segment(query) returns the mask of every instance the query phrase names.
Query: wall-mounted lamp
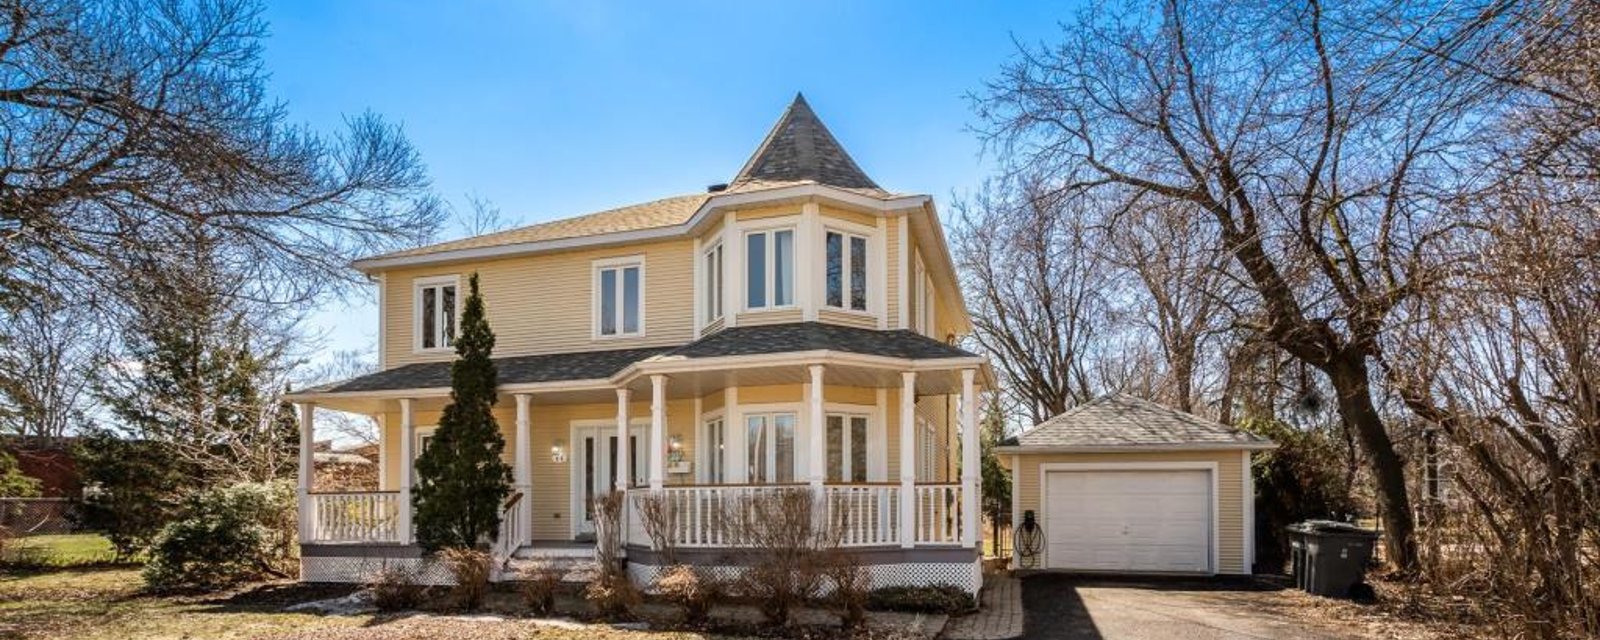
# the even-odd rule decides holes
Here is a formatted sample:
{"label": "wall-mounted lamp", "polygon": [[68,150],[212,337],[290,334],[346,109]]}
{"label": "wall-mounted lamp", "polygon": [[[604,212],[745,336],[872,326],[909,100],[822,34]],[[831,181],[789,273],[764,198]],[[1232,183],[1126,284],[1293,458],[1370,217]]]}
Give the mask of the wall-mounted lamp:
{"label": "wall-mounted lamp", "polygon": [[675,464],[683,460],[683,447],[681,435],[677,434],[670,434],[668,442],[668,460],[669,464]]}
{"label": "wall-mounted lamp", "polygon": [[553,444],[551,448],[551,458],[554,463],[564,463],[567,459],[566,446],[565,440],[557,439]]}

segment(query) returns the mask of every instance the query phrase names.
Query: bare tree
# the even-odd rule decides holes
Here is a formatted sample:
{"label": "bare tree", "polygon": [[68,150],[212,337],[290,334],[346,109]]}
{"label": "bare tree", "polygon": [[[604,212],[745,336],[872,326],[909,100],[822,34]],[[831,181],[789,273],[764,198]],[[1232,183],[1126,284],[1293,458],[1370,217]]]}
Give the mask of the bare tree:
{"label": "bare tree", "polygon": [[969,199],[956,201],[957,221],[952,230],[953,248],[973,312],[975,341],[995,359],[1008,389],[1025,414],[1037,424],[1097,395],[1104,387],[1096,357],[1106,330],[1108,272],[1097,246],[1101,239],[1094,223],[1079,216],[1072,203],[1051,194],[1043,184],[1020,179],[990,183]]}
{"label": "bare tree", "polygon": [[269,98],[259,50],[267,29],[255,0],[131,0],[106,4],[70,0],[10,0],[0,11],[0,205],[0,300],[53,294],[70,303],[92,302],[112,312],[126,309],[125,283],[146,278],[152,269],[172,271],[182,265],[167,254],[198,226],[216,240],[216,257],[246,284],[235,293],[257,302],[302,303],[357,280],[346,264],[354,257],[415,242],[437,228],[441,215],[416,152],[397,128],[368,113],[348,119],[346,132],[324,137],[290,123],[285,107]]}
{"label": "bare tree", "polygon": [[90,382],[92,370],[102,363],[107,350],[101,325],[92,316],[92,310],[89,306],[54,303],[48,300],[37,300],[18,305],[14,312],[0,311],[0,364],[0,432],[35,438],[59,438],[83,427],[92,403]]}
{"label": "bare tree", "polygon": [[1477,15],[1468,10],[1444,12],[1383,0],[1326,6],[1317,0],[1290,3],[1169,0],[1152,5],[1086,11],[1063,30],[1061,42],[1050,48],[1025,48],[977,101],[988,138],[1029,175],[1056,176],[1057,191],[1066,194],[1115,187],[1171,203],[1176,213],[1205,219],[1231,255],[1254,302],[1252,313],[1235,320],[1328,378],[1341,419],[1359,436],[1378,488],[1390,560],[1405,570],[1416,566],[1413,526],[1403,464],[1374,400],[1372,366],[1395,307],[1439,279],[1429,254],[1433,244],[1457,231],[1452,219],[1438,214],[1441,192],[1461,182],[1451,155],[1478,132],[1470,124],[1493,109],[1492,86],[1443,66],[1423,63],[1402,42],[1443,38]]}

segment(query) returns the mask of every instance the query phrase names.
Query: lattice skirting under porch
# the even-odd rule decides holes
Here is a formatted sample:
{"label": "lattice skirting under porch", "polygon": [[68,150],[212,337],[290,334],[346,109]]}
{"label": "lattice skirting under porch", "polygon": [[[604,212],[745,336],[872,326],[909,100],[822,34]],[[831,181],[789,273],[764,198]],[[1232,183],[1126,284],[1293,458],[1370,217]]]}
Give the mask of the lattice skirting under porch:
{"label": "lattice skirting under porch", "polygon": [[447,568],[441,563],[418,557],[393,557],[321,555],[317,556],[301,556],[301,582],[349,583],[366,583],[379,571],[389,568],[411,571],[414,583],[426,585],[453,585],[454,580]]}
{"label": "lattice skirting under porch", "polygon": [[[870,578],[869,589],[896,586],[930,586],[940,584],[949,584],[976,595],[982,586],[981,561],[976,560],[969,562],[918,562],[868,565],[864,567]],[[659,566],[630,562],[628,566],[629,575],[635,584],[647,589],[654,583],[658,575],[667,568]],[[701,565],[703,569],[713,572],[719,579],[729,581],[737,579],[746,568],[741,566],[716,565],[712,566]],[[829,591],[828,585],[824,584],[823,591]]]}

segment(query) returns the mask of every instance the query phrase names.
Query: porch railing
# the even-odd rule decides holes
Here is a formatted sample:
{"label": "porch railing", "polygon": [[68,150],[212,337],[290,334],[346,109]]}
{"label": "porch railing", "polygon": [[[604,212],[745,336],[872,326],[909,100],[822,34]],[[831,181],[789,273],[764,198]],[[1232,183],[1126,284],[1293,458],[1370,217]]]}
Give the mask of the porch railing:
{"label": "porch railing", "polygon": [[916,544],[960,544],[962,540],[962,517],[961,508],[962,492],[960,483],[920,483],[913,486],[915,496],[914,509],[916,526],[913,539]]}
{"label": "porch railing", "polygon": [[827,522],[835,529],[842,547],[895,545],[899,543],[899,497],[901,490],[898,485],[881,484],[826,485]]}
{"label": "porch railing", "polygon": [[301,516],[311,518],[311,539],[305,542],[324,543],[397,542],[401,539],[399,528],[400,492],[382,492],[309,493],[310,513]]}

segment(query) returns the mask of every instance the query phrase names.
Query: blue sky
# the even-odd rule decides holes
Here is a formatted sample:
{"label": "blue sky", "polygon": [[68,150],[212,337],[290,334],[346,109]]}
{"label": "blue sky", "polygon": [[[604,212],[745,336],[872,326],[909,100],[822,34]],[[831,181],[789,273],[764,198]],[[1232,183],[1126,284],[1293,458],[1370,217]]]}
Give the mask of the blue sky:
{"label": "blue sky", "polygon": [[[940,203],[975,186],[987,171],[979,142],[967,129],[974,119],[965,95],[980,88],[1014,52],[1013,39],[1030,43],[1053,38],[1071,4],[908,2],[821,2],[791,5],[772,2],[457,2],[298,1],[271,3],[265,15],[272,29],[264,53],[274,95],[287,102],[292,119],[332,132],[345,116],[370,109],[401,125],[420,151],[442,196],[461,207],[470,193],[496,204],[509,221],[528,224],[701,189],[730,179],[798,90],[802,91],[835,134],[874,180],[892,190],[933,194]],[[370,299],[353,297],[314,314],[310,328],[332,349],[364,348],[376,344],[377,316]]]}

